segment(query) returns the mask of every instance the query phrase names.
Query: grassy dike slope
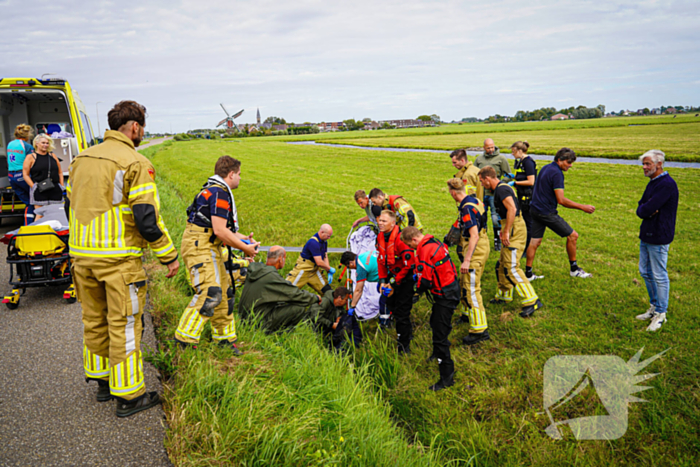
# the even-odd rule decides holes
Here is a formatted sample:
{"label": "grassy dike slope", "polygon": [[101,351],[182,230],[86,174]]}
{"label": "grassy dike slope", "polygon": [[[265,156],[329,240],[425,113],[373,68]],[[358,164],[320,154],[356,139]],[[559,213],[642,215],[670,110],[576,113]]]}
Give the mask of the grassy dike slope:
{"label": "grassy dike slope", "polygon": [[[412,356],[398,361],[394,353],[393,335],[378,334],[372,325],[365,329],[370,341],[351,358],[341,359],[326,352],[308,329],[270,338],[243,326],[239,331],[245,356],[239,359],[204,344],[197,353],[162,351],[151,358],[173,376],[166,394],[169,425],[168,448],[174,462],[183,465],[435,465],[611,465],[694,465],[700,450],[698,320],[699,194],[697,170],[670,170],[681,190],[677,235],[668,259],[672,286],[669,322],[660,333],[648,333],[633,316],[647,308],[646,292],[637,270],[639,221],[633,213],[647,180],[638,168],[600,164],[576,164],[567,175],[567,197],[597,206],[594,216],[567,210],[564,214],[580,234],[579,262],[596,277],[586,281],[569,278],[563,241],[548,233],[538,254],[536,269],[547,278],[533,284],[547,307],[530,320],[519,319],[516,304],[500,307],[486,304],[492,341],[467,349],[458,343],[468,330],[461,324],[452,331],[453,354],[458,372],[456,387],[434,395],[425,389],[437,379],[437,365],[424,363],[430,352],[429,305],[423,297],[414,310],[415,337]],[[419,212],[428,232],[443,237],[456,212],[444,182],[454,173],[445,154],[412,154],[300,146],[254,139],[241,142],[205,141],[169,144],[144,151],[155,163],[165,220],[177,242],[184,227],[184,209],[223,153],[242,160],[242,184],[235,196],[244,233],[251,231],[266,244],[300,245],[325,221],[335,226],[331,247],[342,247],[351,222],[362,214],[351,199],[356,188],[382,187],[387,193],[404,195]],[[542,371],[547,358],[558,355],[618,355],[626,361],[643,346],[645,358],[671,347],[669,352],[644,372],[661,374],[647,384],[655,388],[643,394],[649,404],[630,404],[628,433],[616,441],[553,441],[543,432],[550,421],[542,413]],[[162,280],[162,272],[154,271],[151,291],[162,341],[171,337],[189,296],[182,271],[173,283]],[[493,252],[483,279],[485,302],[496,292],[493,268],[497,257]],[[559,419],[590,414],[596,407],[583,406]],[[289,254],[287,271],[297,258]]]}

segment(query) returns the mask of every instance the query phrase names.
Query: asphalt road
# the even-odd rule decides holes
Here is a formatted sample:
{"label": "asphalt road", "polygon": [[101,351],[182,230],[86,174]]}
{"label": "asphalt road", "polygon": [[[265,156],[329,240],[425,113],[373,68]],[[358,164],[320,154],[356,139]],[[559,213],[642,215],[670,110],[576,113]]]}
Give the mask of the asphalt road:
{"label": "asphalt road", "polygon": [[[95,401],[96,383],[86,384],[82,367],[82,328],[80,303],[68,305],[62,297],[63,287],[28,288],[17,310],[10,310],[0,303],[0,442],[0,466],[171,466],[163,445],[164,433],[164,414],[161,406],[124,419],[117,419],[115,401],[100,403]],[[6,262],[6,246],[0,243],[0,295],[9,292],[9,266]],[[147,390],[162,392],[157,370],[144,361]],[[156,348],[151,318],[147,313],[143,348]],[[0,236],[20,225],[3,220]]]}

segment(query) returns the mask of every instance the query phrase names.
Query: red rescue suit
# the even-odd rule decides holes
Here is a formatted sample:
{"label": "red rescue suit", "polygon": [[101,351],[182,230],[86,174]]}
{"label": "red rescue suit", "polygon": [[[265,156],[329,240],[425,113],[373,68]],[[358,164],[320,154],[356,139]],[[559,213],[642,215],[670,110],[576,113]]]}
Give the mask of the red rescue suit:
{"label": "red rescue suit", "polygon": [[443,297],[449,300],[460,300],[460,294],[457,275],[455,266],[450,257],[448,247],[443,243],[434,238],[432,235],[426,235],[419,244],[416,251],[416,263],[417,285],[416,287],[419,292],[430,291],[434,297]]}
{"label": "red rescue suit", "polygon": [[391,232],[387,241],[384,233],[380,231],[377,237],[378,263],[378,272],[380,283],[389,283],[391,277],[395,277],[395,282],[399,284],[408,276],[415,263],[414,252],[400,238],[400,231],[397,224]]}

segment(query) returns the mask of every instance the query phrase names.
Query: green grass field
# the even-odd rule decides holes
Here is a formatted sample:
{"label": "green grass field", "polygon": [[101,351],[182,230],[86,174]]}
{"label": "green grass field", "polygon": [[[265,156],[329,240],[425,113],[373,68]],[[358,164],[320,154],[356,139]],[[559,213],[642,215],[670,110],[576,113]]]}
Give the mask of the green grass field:
{"label": "green grass field", "polygon": [[[548,231],[534,266],[546,279],[533,284],[546,306],[531,319],[520,319],[517,305],[486,306],[492,340],[469,349],[460,344],[468,328],[456,324],[451,336],[453,357],[458,372],[454,388],[434,394],[426,388],[438,379],[437,365],[424,363],[431,351],[428,302],[423,298],[414,309],[415,338],[412,357],[398,360],[394,350],[394,334],[378,332],[374,324],[365,325],[367,341],[355,354],[342,358],[328,353],[308,327],[280,336],[266,336],[245,325],[238,330],[245,356],[238,358],[204,344],[196,354],[174,352],[165,345],[150,357],[169,376],[165,406],[169,424],[167,447],[175,465],[689,465],[696,465],[700,452],[700,386],[698,273],[700,196],[697,169],[668,169],[682,190],[676,236],[669,255],[669,272],[672,283],[668,322],[660,332],[648,334],[634,316],[648,308],[646,292],[637,268],[639,219],[633,213],[647,181],[639,167],[577,163],[567,174],[567,198],[597,206],[593,215],[567,210],[561,214],[580,232],[578,261],[594,278],[585,281],[569,278],[564,242]],[[419,213],[428,232],[442,238],[457,214],[444,182],[455,173],[446,155],[433,153],[394,153],[354,149],[288,145],[264,137],[237,141],[167,143],[144,151],[155,164],[165,221],[178,244],[185,224],[185,209],[220,155],[227,154],[242,160],[242,182],[235,194],[243,233],[253,231],[262,244],[300,246],[326,221],[335,228],[330,247],[343,247],[352,221],[364,214],[351,199],[355,190],[379,187],[388,193],[405,195]],[[616,355],[627,361],[644,346],[643,358],[672,349],[643,372],[660,374],[646,385],[654,388],[640,395],[650,402],[629,404],[629,429],[624,437],[613,441],[552,440],[543,432],[550,420],[542,413],[543,367],[548,358],[559,355]],[[164,280],[162,270],[153,265],[151,295],[161,341],[171,338],[190,293],[182,270],[173,282]],[[494,269],[497,254],[492,253],[482,284],[485,302],[497,291]],[[297,258],[289,254],[287,271]]]}
{"label": "green grass field", "polygon": [[451,150],[464,147],[481,147],[485,138],[492,138],[503,152],[509,153],[509,147],[513,142],[524,140],[531,144],[530,152],[534,154],[554,154],[563,146],[571,147],[579,156],[623,158],[634,158],[650,149],[661,149],[666,153],[668,160],[689,162],[700,161],[700,117],[689,114],[674,116],[629,117],[561,121],[521,122],[491,124],[479,123],[458,125],[452,124],[429,128],[324,133],[313,135],[278,137],[270,138],[280,140],[313,140],[322,142],[360,146]]}

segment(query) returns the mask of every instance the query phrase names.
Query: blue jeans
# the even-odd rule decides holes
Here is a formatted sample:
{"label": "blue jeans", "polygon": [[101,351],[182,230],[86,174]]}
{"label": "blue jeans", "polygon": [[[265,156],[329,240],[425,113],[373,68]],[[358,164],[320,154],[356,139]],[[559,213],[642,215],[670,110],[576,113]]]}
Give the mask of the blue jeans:
{"label": "blue jeans", "polygon": [[491,216],[494,232],[501,230],[501,222],[500,224],[501,219],[495,207],[495,199],[492,195],[488,195],[484,194],[484,205],[485,212],[483,213],[487,216],[490,208],[491,212]]}
{"label": "blue jeans", "polygon": [[23,177],[22,171],[10,171],[8,174],[9,182],[15,193],[22,203],[26,205],[25,212],[25,225],[31,224],[34,219],[34,206],[30,204],[30,196],[29,194],[30,188]]}
{"label": "blue jeans", "polygon": [[669,245],[658,245],[650,244],[640,241],[639,271],[645,282],[649,296],[651,305],[654,305],[657,313],[666,313],[668,306],[670,283],[667,271],[667,264]]}

